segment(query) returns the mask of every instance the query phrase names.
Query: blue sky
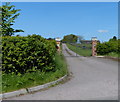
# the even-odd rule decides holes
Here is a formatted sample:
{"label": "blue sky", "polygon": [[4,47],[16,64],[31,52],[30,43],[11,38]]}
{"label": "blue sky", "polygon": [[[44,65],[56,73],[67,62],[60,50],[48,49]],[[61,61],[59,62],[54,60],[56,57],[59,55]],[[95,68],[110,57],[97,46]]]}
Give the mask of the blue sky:
{"label": "blue sky", "polygon": [[53,37],[51,38],[60,37],[62,38],[65,35],[71,34],[80,35],[84,37],[84,39],[89,40],[92,38],[90,37],[96,37],[101,41],[108,41],[111,37],[116,36],[118,36],[118,3],[116,2],[12,2],[11,4],[15,5],[17,9],[21,9],[20,13],[22,14],[16,19],[16,22],[13,27],[17,29],[22,29],[26,32],[22,33],[18,33],[23,36],[34,34],[38,34],[46,38]]}

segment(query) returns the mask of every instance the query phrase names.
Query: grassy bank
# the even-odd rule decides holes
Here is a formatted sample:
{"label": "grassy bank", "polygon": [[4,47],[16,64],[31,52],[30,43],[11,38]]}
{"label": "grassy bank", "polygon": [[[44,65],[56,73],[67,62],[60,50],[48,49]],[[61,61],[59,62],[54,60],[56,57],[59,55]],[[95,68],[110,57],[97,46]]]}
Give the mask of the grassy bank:
{"label": "grassy bank", "polygon": [[56,80],[61,77],[68,73],[67,69],[67,65],[63,55],[56,54],[55,58],[56,64],[56,71],[52,72],[53,71],[49,72],[45,72],[47,73],[38,71],[36,72],[28,73],[21,75],[4,74],[2,77],[2,91],[3,93],[6,92],[14,91],[19,89],[26,88],[34,86],[40,85]]}
{"label": "grassy bank", "polygon": [[[102,56],[106,56],[111,57],[120,58],[120,55],[116,54],[118,53],[112,52],[105,55],[102,55]],[[98,56],[99,56],[99,55],[98,54]],[[100,56],[101,56],[101,55],[100,55]]]}
{"label": "grassy bank", "polygon": [[[84,49],[80,47],[78,47],[68,44],[66,44],[70,50],[71,50],[82,56],[91,56],[92,54],[91,49]],[[80,46],[81,46],[81,45],[80,44]],[[84,44],[84,46],[85,46],[85,45]]]}

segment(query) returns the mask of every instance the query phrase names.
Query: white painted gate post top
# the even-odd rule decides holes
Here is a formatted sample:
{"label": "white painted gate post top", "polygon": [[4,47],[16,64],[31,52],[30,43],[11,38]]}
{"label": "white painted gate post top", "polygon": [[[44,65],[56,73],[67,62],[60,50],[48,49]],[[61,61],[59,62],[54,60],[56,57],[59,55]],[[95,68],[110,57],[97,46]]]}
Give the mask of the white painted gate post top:
{"label": "white painted gate post top", "polygon": [[92,37],[92,41],[98,40],[97,39],[97,37]]}

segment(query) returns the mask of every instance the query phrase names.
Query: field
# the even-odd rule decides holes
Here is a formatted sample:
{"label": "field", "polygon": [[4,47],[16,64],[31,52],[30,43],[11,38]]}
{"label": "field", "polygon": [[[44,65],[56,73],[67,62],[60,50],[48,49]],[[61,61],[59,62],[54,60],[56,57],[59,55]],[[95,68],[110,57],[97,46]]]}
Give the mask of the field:
{"label": "field", "polygon": [[92,54],[91,48],[91,44],[67,44],[69,43],[65,44],[69,47],[68,48],[80,55],[83,56],[88,57],[86,56],[91,56]]}

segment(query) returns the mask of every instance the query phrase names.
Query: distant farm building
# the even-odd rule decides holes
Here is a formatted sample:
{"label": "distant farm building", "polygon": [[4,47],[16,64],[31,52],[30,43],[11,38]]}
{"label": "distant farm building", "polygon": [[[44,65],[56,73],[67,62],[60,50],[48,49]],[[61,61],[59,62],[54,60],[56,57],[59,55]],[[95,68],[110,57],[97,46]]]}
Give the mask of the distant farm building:
{"label": "distant farm building", "polygon": [[79,41],[83,44],[83,43],[88,44],[92,44],[92,40],[83,40]]}

